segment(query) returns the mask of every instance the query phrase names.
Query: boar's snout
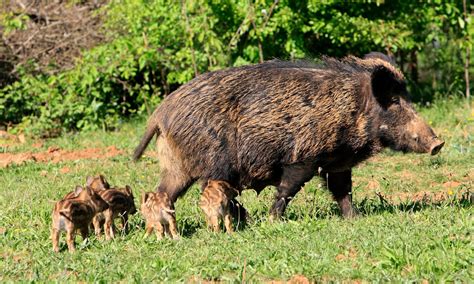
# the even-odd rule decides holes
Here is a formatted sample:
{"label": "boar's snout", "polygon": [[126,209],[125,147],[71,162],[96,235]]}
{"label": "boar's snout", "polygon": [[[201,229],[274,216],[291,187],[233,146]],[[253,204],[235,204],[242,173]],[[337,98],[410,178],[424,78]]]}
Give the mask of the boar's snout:
{"label": "boar's snout", "polygon": [[444,146],[445,142],[437,138],[435,138],[430,149],[431,156],[432,155],[436,155],[441,149]]}

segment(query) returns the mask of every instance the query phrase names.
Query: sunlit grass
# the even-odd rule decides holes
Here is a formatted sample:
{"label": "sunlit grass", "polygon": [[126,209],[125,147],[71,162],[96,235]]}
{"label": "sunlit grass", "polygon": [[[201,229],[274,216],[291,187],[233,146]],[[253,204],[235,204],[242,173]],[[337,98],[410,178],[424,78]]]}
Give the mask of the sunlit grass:
{"label": "sunlit grass", "polygon": [[[52,204],[77,184],[85,183],[85,176],[100,173],[105,174],[113,185],[131,185],[135,193],[137,205],[142,192],[153,190],[159,181],[159,169],[156,159],[146,157],[137,163],[130,162],[130,155],[144,128],[144,119],[128,123],[118,132],[84,132],[44,141],[40,148],[31,148],[34,140],[7,150],[12,152],[31,151],[43,151],[52,145],[67,149],[79,149],[114,145],[130,154],[109,159],[72,161],[57,163],[28,163],[0,170],[0,281],[15,280],[64,281],[187,281],[191,280],[258,281],[277,279],[284,280],[298,274],[313,280],[328,281],[358,280],[379,281],[453,281],[470,282],[473,278],[473,264],[472,230],[474,226],[471,201],[468,193],[474,186],[474,139],[472,107],[463,101],[441,102],[420,112],[446,141],[446,145],[439,156],[392,153],[387,151],[371,159],[354,169],[354,202],[362,217],[352,220],[343,220],[329,194],[321,187],[318,178],[311,180],[291,203],[282,222],[270,223],[267,218],[274,192],[274,188],[267,188],[258,196],[252,191],[246,191],[240,198],[253,219],[246,228],[232,235],[211,233],[205,229],[204,218],[198,207],[199,189],[195,185],[176,205],[179,232],[183,236],[179,241],[144,239],[143,221],[139,214],[132,216],[132,232],[109,243],[91,236],[88,243],[77,237],[78,251],[74,254],[66,253],[63,237],[62,244],[63,252],[54,255],[49,237]],[[417,193],[447,193],[447,198],[417,199]],[[67,166],[69,171],[60,171]]]}

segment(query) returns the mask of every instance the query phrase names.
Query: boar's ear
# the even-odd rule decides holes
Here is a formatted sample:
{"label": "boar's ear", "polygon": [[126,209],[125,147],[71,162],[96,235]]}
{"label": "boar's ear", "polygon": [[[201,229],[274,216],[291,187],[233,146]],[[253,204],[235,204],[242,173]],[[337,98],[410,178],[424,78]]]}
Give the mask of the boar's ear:
{"label": "boar's ear", "polygon": [[385,109],[390,106],[393,102],[395,96],[401,93],[405,88],[405,83],[401,73],[397,72],[395,68],[391,68],[387,66],[381,65],[377,65],[373,70],[371,76],[371,80],[372,92],[378,103]]}
{"label": "boar's ear", "polygon": [[364,59],[379,59],[387,62],[394,66],[396,65],[393,59],[394,58],[392,58],[385,54],[380,52],[371,52],[369,53],[364,55]]}

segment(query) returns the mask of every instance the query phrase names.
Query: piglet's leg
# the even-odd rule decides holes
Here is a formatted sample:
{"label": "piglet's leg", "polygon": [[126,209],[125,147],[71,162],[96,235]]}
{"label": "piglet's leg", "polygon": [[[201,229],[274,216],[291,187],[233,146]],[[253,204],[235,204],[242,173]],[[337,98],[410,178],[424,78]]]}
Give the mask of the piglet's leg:
{"label": "piglet's leg", "polygon": [[220,230],[219,223],[219,219],[217,215],[212,215],[210,218],[210,220],[212,231],[217,232],[221,231]]}
{"label": "piglet's leg", "polygon": [[172,238],[176,240],[179,239],[179,234],[177,233],[177,229],[176,220],[174,216],[171,216],[168,221],[169,225],[169,231]]}
{"label": "piglet's leg", "polygon": [[97,216],[93,218],[93,224],[95,235],[96,235],[98,239],[99,238],[101,234],[101,228],[99,218]]}
{"label": "piglet's leg", "polygon": [[155,233],[157,237],[158,240],[162,240],[164,236],[164,227],[161,223],[157,222],[155,225]]}
{"label": "piglet's leg", "polygon": [[112,225],[113,225],[113,214],[112,210],[108,209],[104,211],[104,215],[105,219],[104,229],[106,237],[106,240],[109,240],[115,238],[114,233]]}
{"label": "piglet's leg", "polygon": [[66,241],[68,246],[68,250],[71,252],[74,252],[75,250],[75,242],[74,244],[75,238],[75,229],[73,225],[71,225],[66,227]]}
{"label": "piglet's leg", "polygon": [[51,236],[52,240],[53,250],[55,252],[59,252],[59,241],[60,233],[58,229],[53,228],[52,231]]}
{"label": "piglet's leg", "polygon": [[150,236],[153,231],[153,227],[148,221],[146,224],[145,235],[144,237],[146,238]]}
{"label": "piglet's leg", "polygon": [[225,214],[224,217],[224,222],[227,232],[227,233],[231,234],[233,231],[232,223],[232,219],[231,215],[229,211],[229,209],[227,209]]}

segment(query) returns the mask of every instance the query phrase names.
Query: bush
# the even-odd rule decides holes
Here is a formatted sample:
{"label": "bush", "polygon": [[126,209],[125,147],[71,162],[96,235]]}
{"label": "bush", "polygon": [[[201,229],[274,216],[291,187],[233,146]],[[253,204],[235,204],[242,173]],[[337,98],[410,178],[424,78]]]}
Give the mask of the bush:
{"label": "bush", "polygon": [[[103,30],[108,40],[97,47],[84,51],[73,69],[51,75],[23,72],[18,81],[0,90],[0,122],[12,124],[35,135],[55,135],[63,131],[101,128],[110,129],[118,126],[121,120],[137,114],[150,113],[163,97],[198,74],[226,67],[252,63],[274,58],[291,59],[314,57],[323,54],[342,56],[350,53],[360,56],[369,51],[382,51],[394,56],[402,69],[408,76],[413,93],[421,100],[431,100],[434,94],[444,92],[457,93],[462,89],[463,59],[465,47],[472,48],[469,38],[472,28],[468,28],[469,21],[464,21],[461,4],[405,3],[364,3],[347,5],[336,1],[269,1],[259,0],[250,2],[233,0],[187,1],[185,5],[176,1],[152,0],[110,1],[101,11],[105,14]],[[455,80],[447,80],[448,76]]]}

